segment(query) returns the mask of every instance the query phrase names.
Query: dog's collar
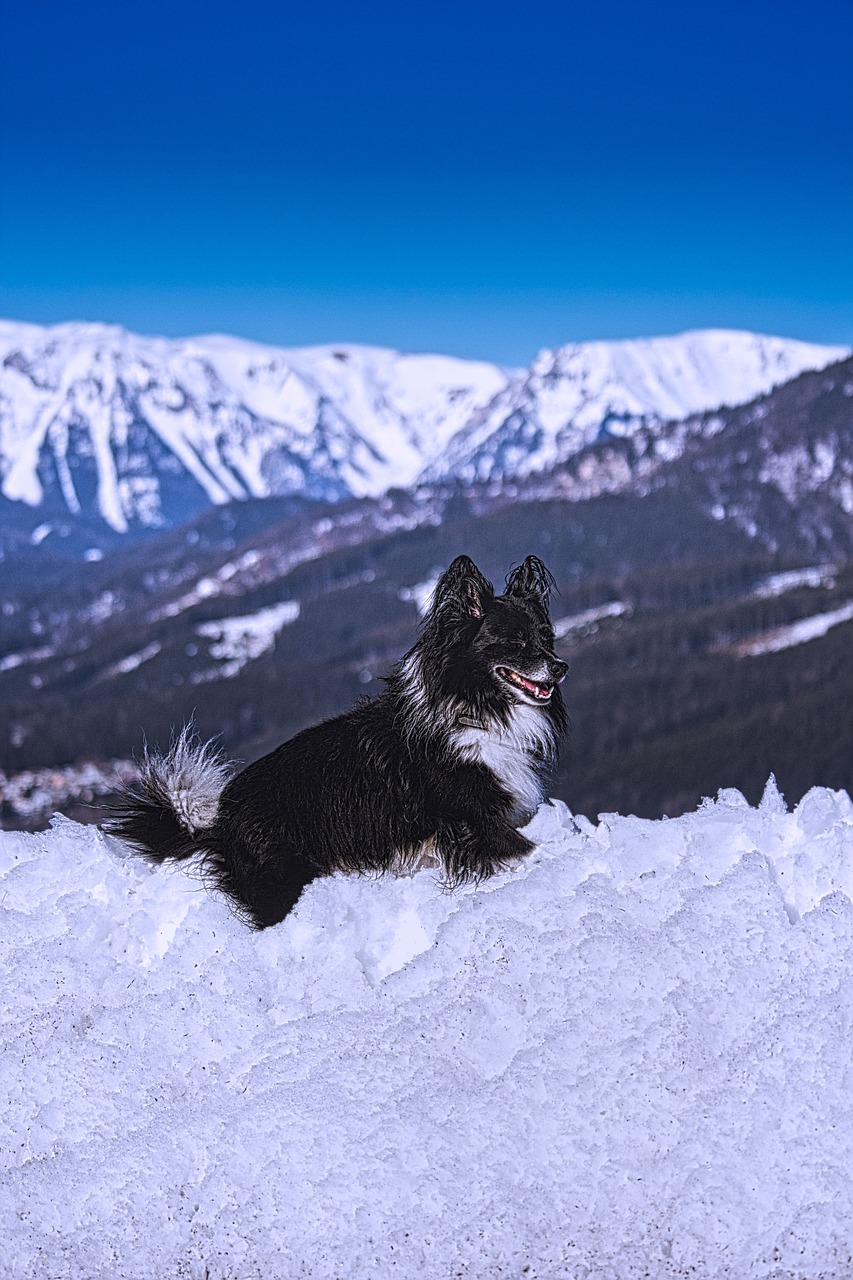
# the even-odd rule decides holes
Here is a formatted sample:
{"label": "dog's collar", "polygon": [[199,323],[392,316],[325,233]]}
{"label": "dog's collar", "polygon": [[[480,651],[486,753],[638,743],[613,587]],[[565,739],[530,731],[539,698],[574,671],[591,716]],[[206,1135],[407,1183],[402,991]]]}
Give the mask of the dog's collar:
{"label": "dog's collar", "polygon": [[464,728],[471,728],[484,731],[488,731],[488,726],[485,721],[473,716],[458,716],[457,725]]}

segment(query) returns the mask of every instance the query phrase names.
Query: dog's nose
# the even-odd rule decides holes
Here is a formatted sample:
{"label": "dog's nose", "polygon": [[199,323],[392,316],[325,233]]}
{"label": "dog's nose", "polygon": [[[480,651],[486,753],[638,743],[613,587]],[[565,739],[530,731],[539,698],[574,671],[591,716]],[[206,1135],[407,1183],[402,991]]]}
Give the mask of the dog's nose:
{"label": "dog's nose", "polygon": [[556,683],[560,683],[565,677],[568,672],[569,668],[567,663],[556,658],[549,661],[549,666],[552,677]]}

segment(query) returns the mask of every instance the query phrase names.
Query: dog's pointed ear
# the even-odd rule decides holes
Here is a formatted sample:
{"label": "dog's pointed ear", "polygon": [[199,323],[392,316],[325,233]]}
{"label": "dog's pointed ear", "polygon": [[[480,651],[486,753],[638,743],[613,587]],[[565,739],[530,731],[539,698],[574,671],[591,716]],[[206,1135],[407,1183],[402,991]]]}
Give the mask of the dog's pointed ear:
{"label": "dog's pointed ear", "polygon": [[439,580],[433,596],[433,610],[437,612],[450,608],[463,613],[474,619],[482,619],[486,609],[494,596],[494,588],[468,556],[461,555],[454,560]]}
{"label": "dog's pointed ear", "polygon": [[521,565],[512,570],[506,580],[505,595],[521,599],[537,598],[546,609],[549,605],[551,592],[555,584],[555,580],[550,572],[538,557],[528,556]]}

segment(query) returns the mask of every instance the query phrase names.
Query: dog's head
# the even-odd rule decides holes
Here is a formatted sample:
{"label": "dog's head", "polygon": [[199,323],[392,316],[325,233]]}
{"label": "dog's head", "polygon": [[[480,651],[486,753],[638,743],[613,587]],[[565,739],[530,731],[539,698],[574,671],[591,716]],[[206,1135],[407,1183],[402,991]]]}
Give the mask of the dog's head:
{"label": "dog's head", "polygon": [[540,559],[531,555],[508,575],[504,592],[500,596],[468,556],[460,556],[450,565],[437,584],[419,645],[423,679],[430,692],[471,707],[480,715],[497,715],[503,720],[519,705],[535,706],[560,720],[565,716],[559,686],[568,671],[567,665],[554,652],[554,634],[549,615],[549,599],[554,580]]}

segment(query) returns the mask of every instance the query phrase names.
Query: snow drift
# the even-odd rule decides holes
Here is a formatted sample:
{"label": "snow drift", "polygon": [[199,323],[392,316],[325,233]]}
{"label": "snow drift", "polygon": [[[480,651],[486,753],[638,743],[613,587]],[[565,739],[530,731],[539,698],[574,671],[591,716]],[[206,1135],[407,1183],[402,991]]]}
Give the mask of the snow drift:
{"label": "snow drift", "polygon": [[57,818],[49,833],[0,835],[3,972],[0,1275],[67,1277],[499,1277],[733,1277],[848,1277],[853,1271],[853,1052],[853,805],[845,793],[813,789],[790,814],[771,783],[757,811],[732,791],[679,819],[659,822],[605,814],[596,827],[559,804],[543,806],[529,828],[540,846],[525,864],[477,889],[447,894],[429,870],[407,879],[333,878],[314,883],[282,927],[252,934],[184,871],[152,871],[93,830]]}

